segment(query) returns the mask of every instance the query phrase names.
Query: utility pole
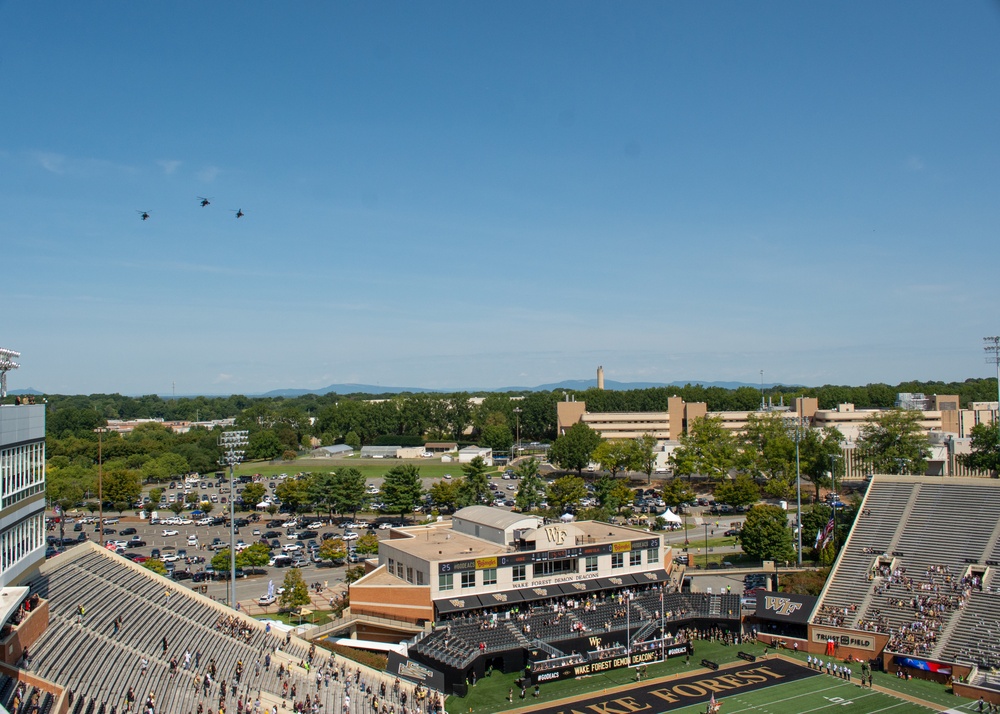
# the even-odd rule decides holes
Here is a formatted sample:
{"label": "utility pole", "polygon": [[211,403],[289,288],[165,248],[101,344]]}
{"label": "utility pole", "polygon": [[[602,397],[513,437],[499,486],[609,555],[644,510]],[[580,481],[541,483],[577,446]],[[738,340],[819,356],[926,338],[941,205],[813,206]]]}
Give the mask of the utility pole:
{"label": "utility pole", "polygon": [[984,337],[984,347],[987,357],[987,362],[995,365],[996,369],[997,379],[998,406],[997,410],[994,414],[994,425],[998,426],[998,441],[1000,441],[1000,336]]}

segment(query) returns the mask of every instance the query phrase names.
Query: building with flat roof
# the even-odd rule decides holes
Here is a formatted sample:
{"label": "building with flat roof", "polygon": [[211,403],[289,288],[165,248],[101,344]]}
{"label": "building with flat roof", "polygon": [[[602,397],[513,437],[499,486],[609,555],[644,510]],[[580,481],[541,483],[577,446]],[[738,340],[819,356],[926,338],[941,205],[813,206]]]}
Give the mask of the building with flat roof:
{"label": "building with flat roof", "polygon": [[431,622],[464,610],[472,610],[642,584],[664,582],[671,562],[671,550],[663,545],[662,535],[639,529],[594,521],[572,522],[547,522],[544,518],[483,506],[473,506],[458,510],[452,520],[390,530],[390,537],[380,542],[377,568],[350,586],[351,613],[411,622]]}
{"label": "building with flat roof", "polygon": [[27,580],[36,573],[45,556],[45,404],[19,404],[15,405],[0,405],[0,587],[17,585]]}

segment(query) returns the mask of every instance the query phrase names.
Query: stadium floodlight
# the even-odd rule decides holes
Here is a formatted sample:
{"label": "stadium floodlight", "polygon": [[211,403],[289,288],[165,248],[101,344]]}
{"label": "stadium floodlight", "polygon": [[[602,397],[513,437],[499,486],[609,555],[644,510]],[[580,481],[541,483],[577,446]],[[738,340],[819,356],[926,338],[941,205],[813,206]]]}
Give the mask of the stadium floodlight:
{"label": "stadium floodlight", "polygon": [[222,449],[223,454],[219,461],[223,466],[228,465],[230,470],[230,588],[230,606],[235,609],[237,605],[236,594],[235,536],[235,510],[234,506],[236,493],[234,470],[235,465],[243,461],[245,452],[242,448],[248,444],[248,431],[228,431],[223,433],[219,440],[219,444]]}
{"label": "stadium floodlight", "polygon": [[997,378],[998,407],[994,417],[995,423],[1000,421],[1000,336],[984,337],[984,349],[987,355],[986,360],[989,364],[994,364],[996,368]]}
{"label": "stadium floodlight", "polygon": [[0,348],[0,398],[5,398],[7,395],[7,372],[19,368],[20,364],[14,360],[21,356],[19,352],[4,348]]}

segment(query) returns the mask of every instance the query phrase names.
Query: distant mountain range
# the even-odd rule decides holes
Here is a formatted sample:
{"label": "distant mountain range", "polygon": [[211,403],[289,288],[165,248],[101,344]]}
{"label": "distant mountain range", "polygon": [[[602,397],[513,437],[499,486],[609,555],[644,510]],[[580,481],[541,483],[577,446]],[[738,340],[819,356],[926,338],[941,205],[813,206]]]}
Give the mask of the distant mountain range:
{"label": "distant mountain range", "polygon": [[[587,380],[569,380],[530,387],[526,386],[515,386],[496,388],[436,389],[416,387],[397,387],[351,383],[333,384],[317,389],[277,389],[266,392],[246,395],[253,397],[275,397],[292,398],[310,394],[323,395],[332,393],[344,395],[349,394],[363,394],[442,393],[467,392],[471,393],[556,391],[561,390],[583,391],[597,386],[596,379]],[[721,381],[679,380],[668,383],[654,382],[621,382],[605,379],[605,389],[617,391],[663,387],[682,387],[689,384],[733,390],[742,387],[761,388],[760,384]],[[27,395],[42,396],[46,393],[33,388],[9,390],[9,396]],[[179,397],[202,397],[229,396],[229,394],[193,394],[175,395]],[[771,388],[776,386],[797,387],[802,385],[781,385],[774,383],[765,383],[764,388]],[[172,395],[160,394],[164,398],[171,398]]]}
{"label": "distant mountain range", "polygon": [[[364,384],[332,384],[322,388],[313,390],[303,389],[279,389],[260,394],[247,396],[276,397],[294,397],[310,394],[325,395],[330,393],[343,394],[396,394],[408,392],[414,393],[493,392],[555,391],[562,390],[583,391],[597,386],[596,378],[587,380],[570,380],[534,386],[514,386],[494,388],[444,389],[431,389],[415,387],[392,387]],[[760,384],[716,381],[710,382],[695,380],[679,380],[668,383],[652,382],[621,382],[605,379],[605,389],[618,391],[662,387],[682,387],[688,384],[732,390],[742,387],[760,388]],[[769,388],[780,385],[765,383],[764,387]]]}

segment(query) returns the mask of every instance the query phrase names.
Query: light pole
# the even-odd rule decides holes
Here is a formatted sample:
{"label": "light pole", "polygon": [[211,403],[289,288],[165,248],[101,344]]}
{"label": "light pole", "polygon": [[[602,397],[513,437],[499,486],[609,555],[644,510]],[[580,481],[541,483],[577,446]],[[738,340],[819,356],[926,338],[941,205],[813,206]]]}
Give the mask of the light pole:
{"label": "light pole", "polygon": [[236,595],[235,535],[235,496],[236,490],[234,472],[234,466],[242,461],[245,453],[241,447],[248,445],[248,431],[225,431],[220,438],[219,443],[223,451],[220,464],[229,466],[230,474],[230,601],[230,607],[235,609],[237,604]]}
{"label": "light pole", "polygon": [[706,559],[705,564],[706,569],[708,569],[709,563],[708,535],[709,525],[706,521],[704,524],[705,530],[705,555]]}
{"label": "light pole", "polygon": [[516,420],[516,439],[515,452],[511,459],[511,464],[514,460],[520,453],[519,421],[519,416],[522,411],[521,407],[515,407],[513,410]]}
{"label": "light pole", "polygon": [[994,416],[994,425],[998,426],[998,441],[1000,441],[1000,336],[984,337],[984,348],[987,355],[987,362],[996,365],[997,381],[998,408]]}
{"label": "light pole", "polygon": [[801,496],[801,478],[800,455],[800,442],[802,434],[802,418],[801,414],[797,414],[795,421],[795,451],[796,473],[796,503],[797,507],[796,514],[797,546],[797,566],[802,567],[802,552],[801,511],[802,507]]}
{"label": "light pole", "polygon": [[840,457],[834,454],[830,454],[832,488],[835,499],[832,505],[833,511],[833,520],[834,524],[833,535],[833,547],[834,557],[836,557],[837,549],[837,518],[838,508],[836,504],[840,501],[836,486],[836,475],[835,460]]}
{"label": "light pole", "polygon": [[105,547],[104,535],[103,502],[103,469],[102,446],[102,435],[109,430],[105,427],[100,427],[95,429],[98,434],[99,441],[98,458],[99,471],[98,478],[99,500],[99,543],[101,547]]}

